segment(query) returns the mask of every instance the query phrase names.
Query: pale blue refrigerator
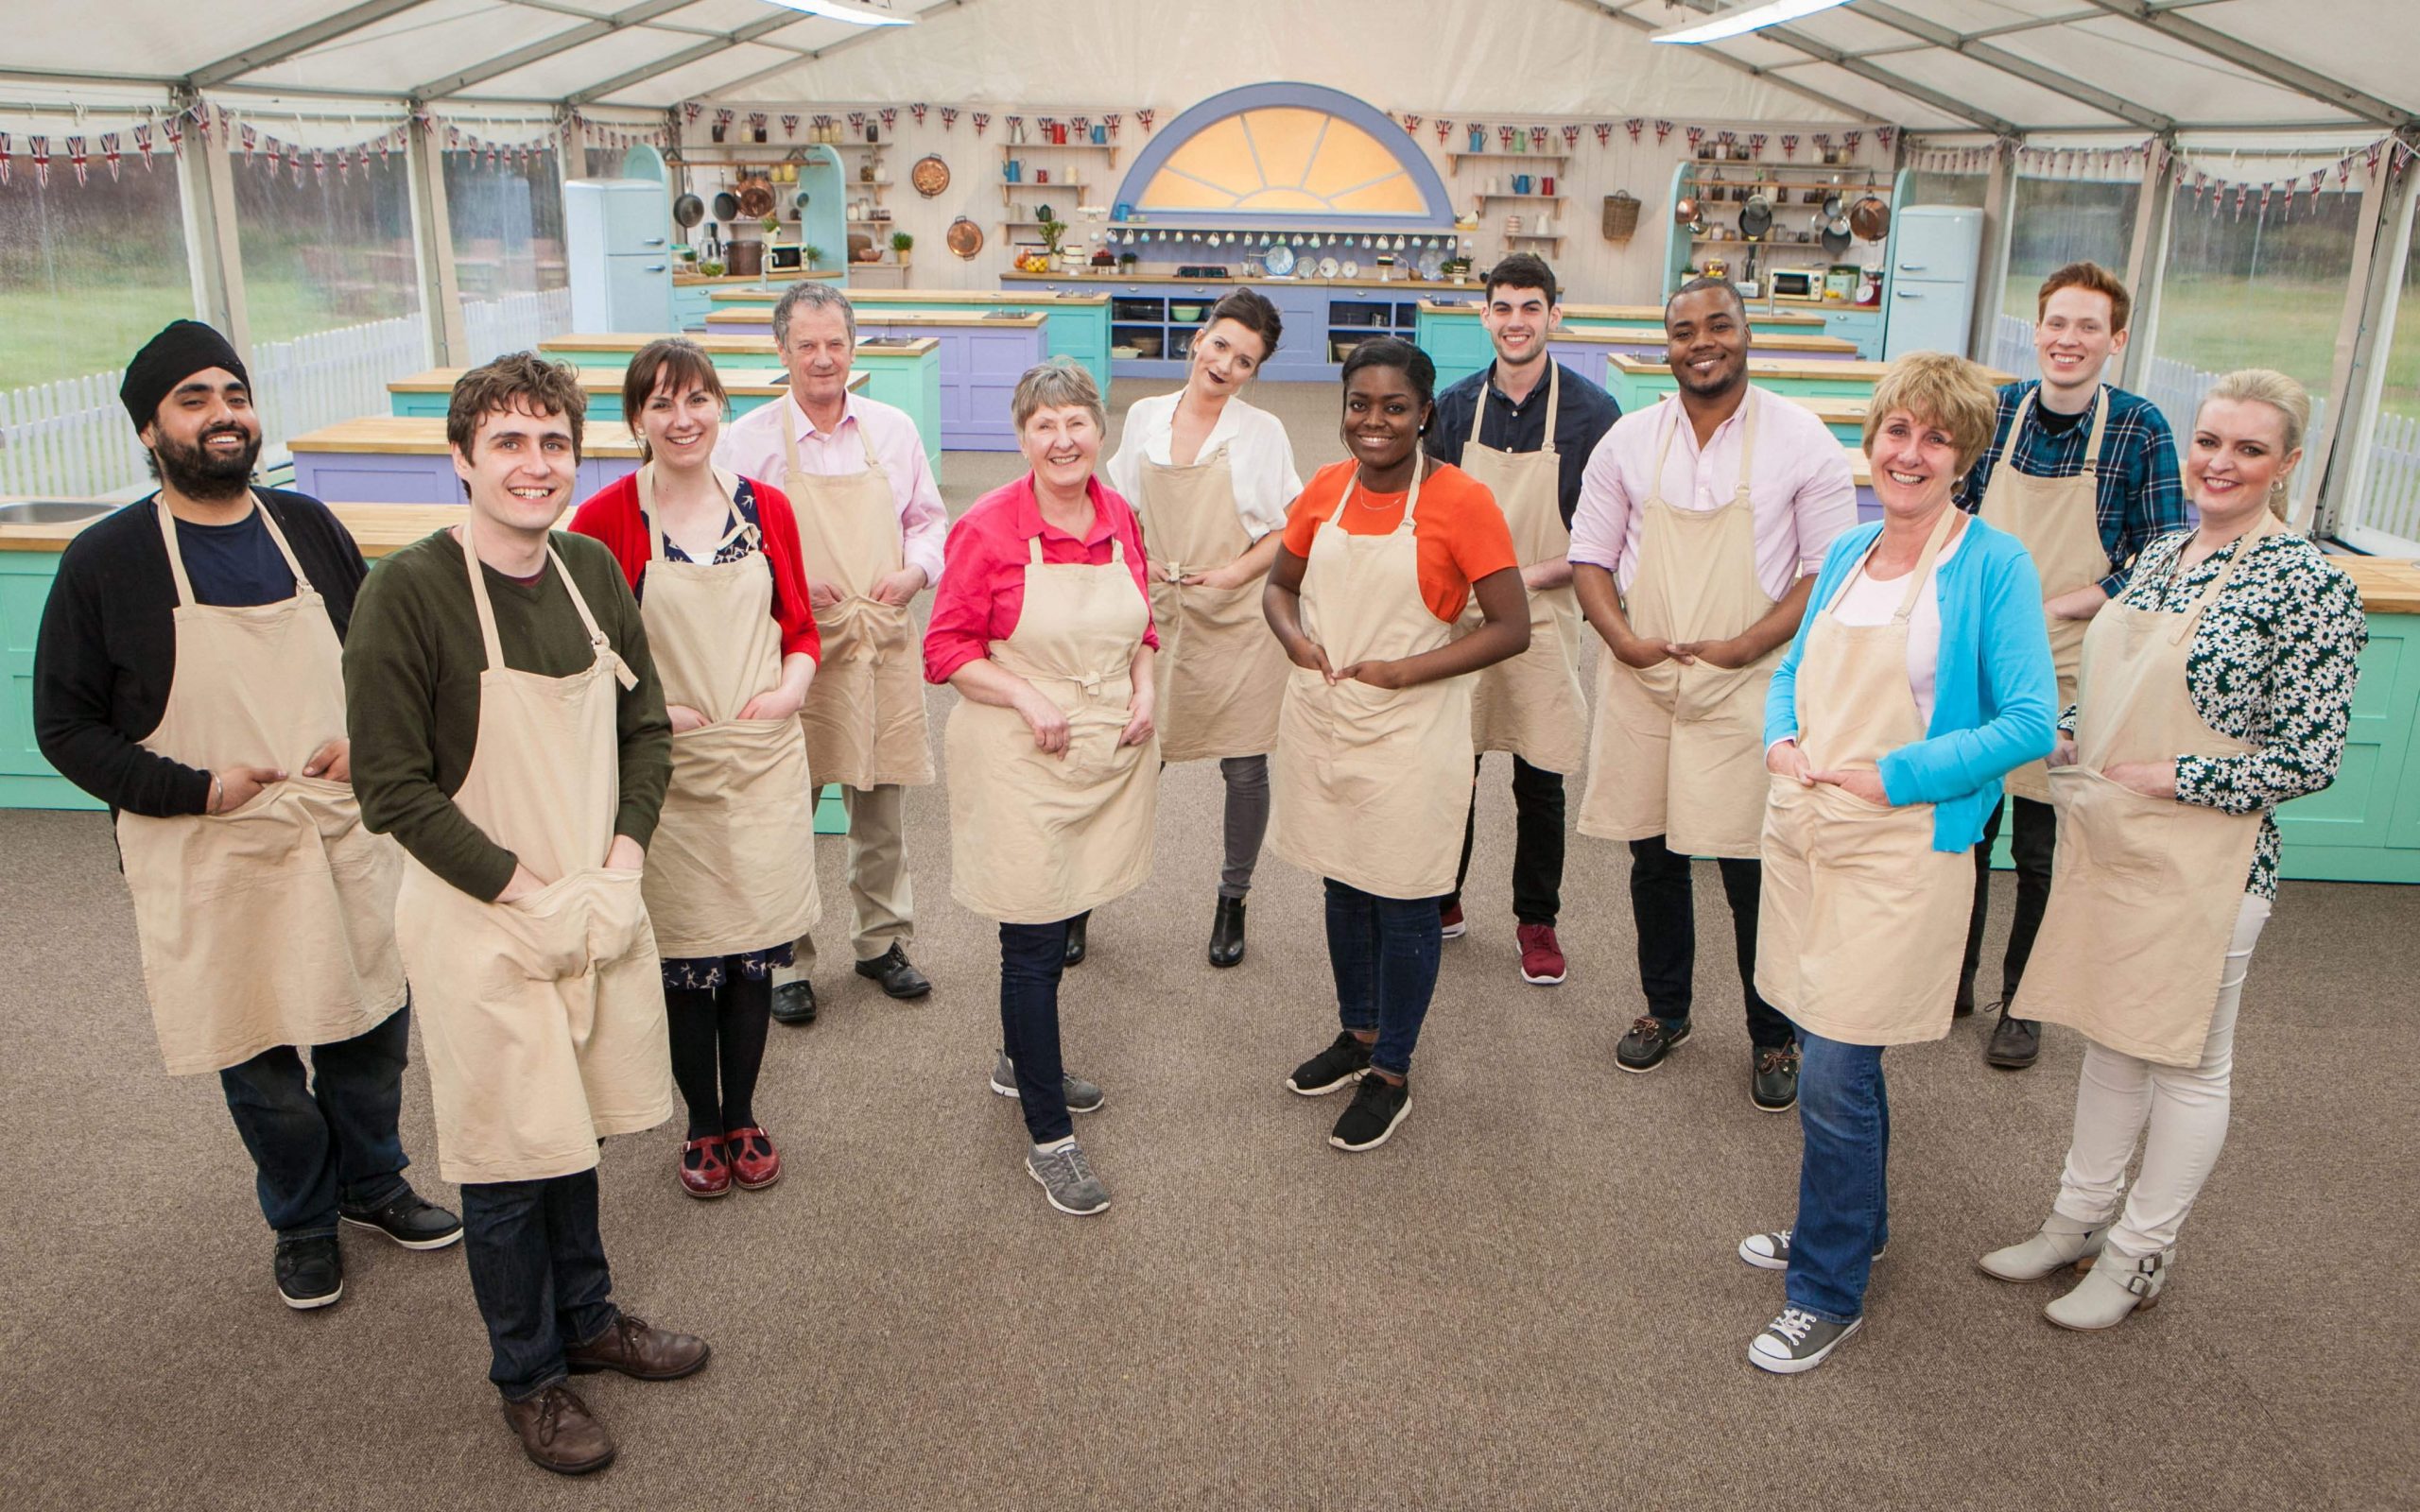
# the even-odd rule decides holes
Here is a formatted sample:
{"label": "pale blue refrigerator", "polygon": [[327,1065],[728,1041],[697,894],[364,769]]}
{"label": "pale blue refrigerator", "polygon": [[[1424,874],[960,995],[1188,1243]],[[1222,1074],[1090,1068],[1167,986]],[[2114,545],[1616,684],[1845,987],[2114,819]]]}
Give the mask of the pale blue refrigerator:
{"label": "pale blue refrigerator", "polygon": [[1890,360],[1909,352],[1936,351],[1963,354],[1968,352],[1982,247],[1983,214],[1975,208],[1919,205],[1896,213],[1891,237],[1892,278],[1885,328],[1884,358]]}

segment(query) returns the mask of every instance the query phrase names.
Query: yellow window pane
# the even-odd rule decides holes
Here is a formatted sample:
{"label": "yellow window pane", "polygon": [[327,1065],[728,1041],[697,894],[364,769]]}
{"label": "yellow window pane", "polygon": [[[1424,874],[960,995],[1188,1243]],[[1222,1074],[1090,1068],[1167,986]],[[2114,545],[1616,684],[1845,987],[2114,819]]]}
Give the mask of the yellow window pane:
{"label": "yellow window pane", "polygon": [[1150,210],[1227,209],[1236,205],[1238,198],[1235,192],[1198,180],[1167,166],[1152,180],[1144,197],[1143,208]]}
{"label": "yellow window pane", "polygon": [[1261,180],[1270,185],[1302,185],[1323,131],[1352,130],[1324,112],[1296,107],[1248,112],[1240,118],[1246,126],[1258,158]]}
{"label": "yellow window pane", "polygon": [[1253,159],[1252,143],[1240,117],[1230,117],[1214,123],[1194,135],[1167,158],[1163,169],[1177,169],[1200,180],[1225,187],[1238,194],[1258,186],[1261,180]]}
{"label": "yellow window pane", "polygon": [[1398,172],[1392,178],[1335,198],[1327,202],[1337,211],[1359,214],[1396,214],[1415,215],[1425,213],[1426,207],[1417,186],[1407,174]]}
{"label": "yellow window pane", "polygon": [[1330,202],[1297,188],[1279,186],[1257,191],[1243,198],[1239,202],[1239,208],[1262,211],[1288,211],[1321,212],[1330,208]]}
{"label": "yellow window pane", "polygon": [[1322,198],[1332,198],[1401,172],[1400,161],[1370,134],[1340,119],[1333,122],[1306,176],[1300,180],[1303,187]]}

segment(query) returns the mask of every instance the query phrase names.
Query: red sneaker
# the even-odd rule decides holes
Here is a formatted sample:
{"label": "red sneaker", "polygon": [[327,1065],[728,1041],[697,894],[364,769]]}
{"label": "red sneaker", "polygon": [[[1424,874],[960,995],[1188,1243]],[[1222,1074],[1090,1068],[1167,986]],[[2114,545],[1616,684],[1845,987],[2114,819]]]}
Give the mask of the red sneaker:
{"label": "red sneaker", "polygon": [[749,1125],[729,1131],[726,1135],[736,1185],[745,1190],[761,1190],[778,1182],[782,1173],[781,1157],[762,1126]]}
{"label": "red sneaker", "polygon": [[1565,979],[1566,959],[1560,948],[1553,925],[1525,925],[1517,927],[1516,936],[1520,949],[1520,963],[1523,979],[1531,985],[1549,986],[1559,985]]}
{"label": "red sneaker", "polygon": [[709,1199],[728,1194],[732,1188],[733,1177],[725,1140],[718,1136],[709,1136],[685,1143],[677,1171],[683,1190],[695,1198]]}
{"label": "red sneaker", "polygon": [[1441,907],[1441,937],[1447,939],[1461,937],[1467,930],[1462,906],[1458,902]]}

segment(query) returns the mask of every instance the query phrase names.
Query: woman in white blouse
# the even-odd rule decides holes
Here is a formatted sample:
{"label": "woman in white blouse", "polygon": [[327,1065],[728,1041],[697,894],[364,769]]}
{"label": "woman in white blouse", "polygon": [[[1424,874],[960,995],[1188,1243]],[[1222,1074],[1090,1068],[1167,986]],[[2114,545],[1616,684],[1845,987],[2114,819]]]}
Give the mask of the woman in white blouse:
{"label": "woman in white blouse", "polygon": [[[1239,288],[1218,301],[1191,344],[1188,378],[1181,391],[1137,401],[1126,414],[1120,447],[1107,469],[1112,486],[1133,504],[1143,526],[1155,625],[1160,634],[1158,719],[1164,762],[1218,758],[1225,785],[1224,856],[1207,956],[1214,967],[1236,966],[1245,951],[1245,902],[1270,815],[1268,753],[1272,749],[1288,660],[1261,615],[1261,585],[1277,551],[1288,507],[1302,490],[1287,432],[1277,418],[1244,402],[1240,395],[1278,346],[1282,325],[1274,304],[1257,292]],[[1083,919],[1071,925],[1066,962],[1080,962],[1086,949]]]}

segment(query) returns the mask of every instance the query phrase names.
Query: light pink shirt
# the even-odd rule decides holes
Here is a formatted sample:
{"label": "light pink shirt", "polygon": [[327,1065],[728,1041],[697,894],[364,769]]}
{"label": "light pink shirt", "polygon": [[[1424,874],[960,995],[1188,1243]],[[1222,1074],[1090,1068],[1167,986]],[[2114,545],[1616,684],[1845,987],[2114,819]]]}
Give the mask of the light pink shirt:
{"label": "light pink shirt", "polygon": [[[892,490],[900,515],[904,564],[923,569],[929,584],[941,579],[947,525],[946,510],[913,420],[899,408],[852,393],[846,398],[841,421],[831,434],[817,431],[793,396],[762,405],[724,426],[714,455],[715,465],[745,476],[762,478],[789,493],[795,506],[804,507],[804,490],[791,486],[783,428],[785,411],[795,417],[799,459],[804,472],[818,475],[854,474],[865,471],[865,443],[870,443]],[[816,561],[804,563],[810,580],[819,576]]]}
{"label": "light pink shirt", "polygon": [[[1611,570],[1626,593],[1635,577],[1647,500],[1657,495],[1674,508],[1709,511],[1730,503],[1738,480],[1743,423],[1751,405],[1756,406],[1755,450],[1750,490],[1758,579],[1768,596],[1780,601],[1801,576],[1815,576],[1832,541],[1858,521],[1854,477],[1840,443],[1813,411],[1751,386],[1739,411],[1718,426],[1702,452],[1676,396],[1625,416],[1599,440],[1587,464],[1572,524],[1569,560]],[[1660,486],[1651,475],[1668,435],[1671,442]]]}

